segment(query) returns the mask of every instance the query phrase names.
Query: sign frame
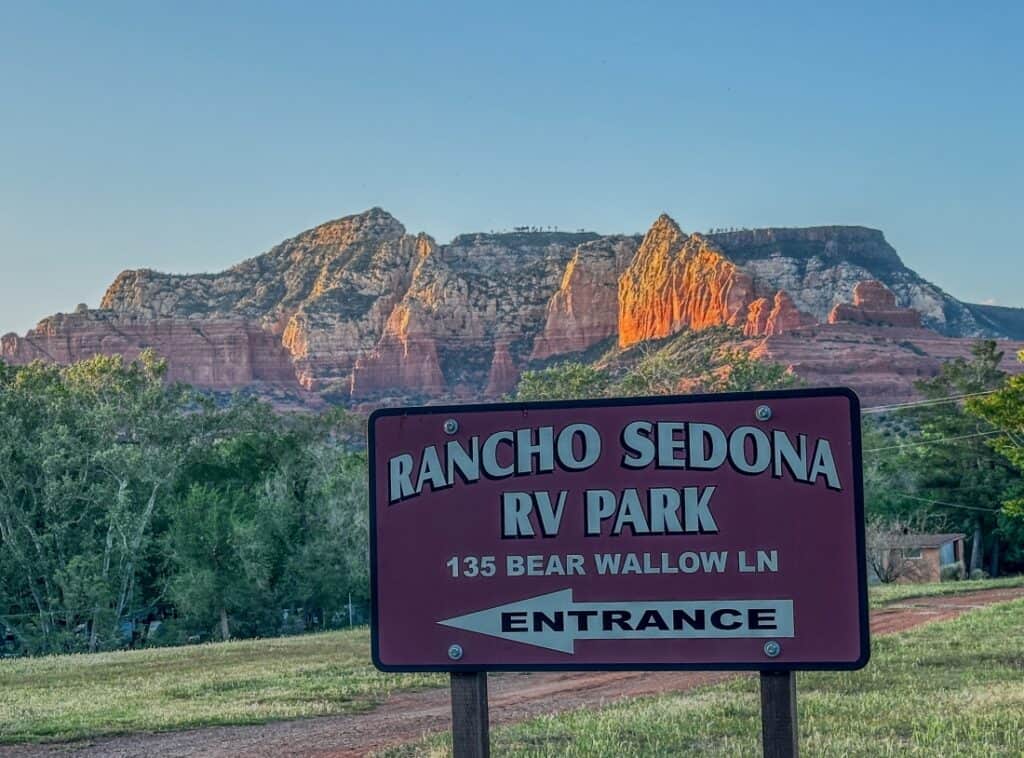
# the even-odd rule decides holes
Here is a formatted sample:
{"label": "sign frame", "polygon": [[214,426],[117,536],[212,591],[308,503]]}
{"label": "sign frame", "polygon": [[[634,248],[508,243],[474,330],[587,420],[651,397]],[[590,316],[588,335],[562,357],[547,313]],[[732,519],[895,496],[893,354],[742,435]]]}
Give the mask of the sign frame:
{"label": "sign frame", "polygon": [[[852,671],[866,667],[871,655],[866,549],[860,400],[854,391],[846,387],[816,387],[782,390],[684,395],[647,396],[631,398],[613,398],[419,406],[377,409],[369,416],[367,442],[369,479],[370,601],[371,660],[378,670],[388,673],[436,672],[441,673],[548,671],[558,672],[587,671],[740,671],[781,672],[804,671]],[[852,456],[854,514],[858,585],[857,594],[860,652],[853,661],[802,662],[766,660],[745,662],[675,663],[493,663],[388,664],[381,661],[379,646],[379,613],[376,436],[376,420],[384,417],[430,415],[463,415],[501,411],[543,411],[547,409],[583,409],[613,407],[639,407],[657,405],[771,401],[843,396],[849,401]]]}

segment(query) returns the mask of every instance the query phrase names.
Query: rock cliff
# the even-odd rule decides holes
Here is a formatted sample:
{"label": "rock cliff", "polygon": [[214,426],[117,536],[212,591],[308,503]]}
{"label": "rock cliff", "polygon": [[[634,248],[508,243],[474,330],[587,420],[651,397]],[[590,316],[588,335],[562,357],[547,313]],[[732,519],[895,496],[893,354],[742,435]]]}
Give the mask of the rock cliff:
{"label": "rock cliff", "polygon": [[720,324],[737,325],[747,322],[747,311],[756,294],[753,279],[700,234],[685,234],[671,218],[663,214],[648,231],[631,262],[619,279],[618,296],[618,341],[621,348],[647,340],[666,337],[685,328],[700,329]]}
{"label": "rock cliff", "polygon": [[17,365],[36,360],[65,364],[102,354],[119,354],[134,360],[145,348],[153,348],[161,355],[169,357],[169,379],[215,389],[230,389],[255,383],[295,385],[295,373],[288,353],[274,336],[244,319],[227,317],[202,321],[176,317],[153,319],[101,311],[85,311],[72,314],[59,314],[45,319],[23,337],[11,333],[0,339],[0,359]]}
{"label": "rock cliff", "polygon": [[884,284],[876,280],[866,280],[858,283],[853,290],[853,303],[841,303],[834,306],[828,317],[828,323],[851,323],[897,327],[918,328],[922,326],[920,314],[912,308],[898,308],[895,296]]}
{"label": "rock cliff", "polygon": [[[523,369],[616,343],[623,347],[689,330],[729,324],[744,332],[757,354],[789,362],[812,381],[847,381],[856,388],[874,364],[889,379],[861,383],[888,397],[912,394],[912,379],[934,370],[934,356],[961,353],[975,335],[1024,338],[1024,311],[962,303],[907,269],[879,231],[857,227],[753,230],[704,235],[686,232],[663,214],[642,237],[542,231],[462,235],[443,245],[425,234],[411,234],[385,210],[375,208],[313,228],[219,274],[172,275],[141,269],[118,274],[96,311],[80,306],[72,313],[48,317],[24,337],[8,334],[0,341],[0,359],[17,364],[37,359],[66,363],[103,352],[134,356],[149,346],[168,357],[171,377],[214,389],[254,386],[355,404],[493,398],[511,390]],[[860,355],[835,346],[859,343]]]}
{"label": "rock cliff", "polygon": [[567,265],[559,287],[548,303],[544,325],[534,344],[531,355],[532,359],[545,359],[553,356],[580,352],[610,337],[617,336],[619,329],[619,277],[635,254],[638,243],[637,237],[609,237],[580,245]]}
{"label": "rock cliff", "polygon": [[[843,323],[812,325],[783,334],[748,341],[745,346],[753,355],[788,366],[810,386],[850,386],[858,392],[864,405],[904,401],[916,397],[913,385],[915,381],[935,376],[944,362],[958,358],[969,360],[974,339],[947,337],[929,329]],[[1024,346],[1024,341],[1004,342],[1002,368],[1010,373],[1020,371],[1021,367],[1015,356]]]}
{"label": "rock cliff", "polygon": [[961,302],[906,267],[880,231],[862,227],[827,226],[801,229],[771,228],[708,235],[724,254],[757,280],[770,283],[790,294],[799,309],[823,323],[835,305],[852,302],[855,285],[865,280],[878,280],[894,293],[899,307],[915,309],[919,312],[925,325],[949,336],[998,336],[1024,339],[1024,324],[1015,329],[989,322],[978,313],[977,306]]}

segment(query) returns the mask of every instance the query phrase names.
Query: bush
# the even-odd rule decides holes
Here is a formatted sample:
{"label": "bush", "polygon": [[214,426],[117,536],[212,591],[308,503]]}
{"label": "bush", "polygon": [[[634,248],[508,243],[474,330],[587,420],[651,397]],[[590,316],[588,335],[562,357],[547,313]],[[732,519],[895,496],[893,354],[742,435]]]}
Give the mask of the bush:
{"label": "bush", "polygon": [[981,569],[975,569],[970,572],[970,580],[980,580],[989,578],[989,573]]}
{"label": "bush", "polygon": [[940,570],[940,581],[958,581],[964,579],[965,575],[965,565],[961,562],[943,565]]}

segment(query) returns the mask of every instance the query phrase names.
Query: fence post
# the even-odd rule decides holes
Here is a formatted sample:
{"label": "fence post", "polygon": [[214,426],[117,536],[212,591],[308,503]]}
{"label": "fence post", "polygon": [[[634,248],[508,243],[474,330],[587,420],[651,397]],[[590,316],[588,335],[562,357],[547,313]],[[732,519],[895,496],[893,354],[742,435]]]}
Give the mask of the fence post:
{"label": "fence post", "polygon": [[452,719],[453,758],[489,758],[489,721],[486,672],[451,672],[450,679]]}
{"label": "fence post", "polygon": [[796,690],[795,672],[790,671],[761,671],[760,676],[760,684],[763,758],[798,758],[798,748]]}

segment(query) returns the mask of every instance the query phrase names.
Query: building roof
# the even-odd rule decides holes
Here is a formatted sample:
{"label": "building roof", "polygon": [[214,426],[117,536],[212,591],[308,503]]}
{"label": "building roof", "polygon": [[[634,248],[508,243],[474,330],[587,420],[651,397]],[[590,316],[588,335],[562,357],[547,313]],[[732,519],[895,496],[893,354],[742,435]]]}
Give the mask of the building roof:
{"label": "building roof", "polygon": [[885,536],[881,538],[882,546],[889,548],[937,548],[949,542],[965,538],[964,533],[933,533],[929,534],[908,534]]}

